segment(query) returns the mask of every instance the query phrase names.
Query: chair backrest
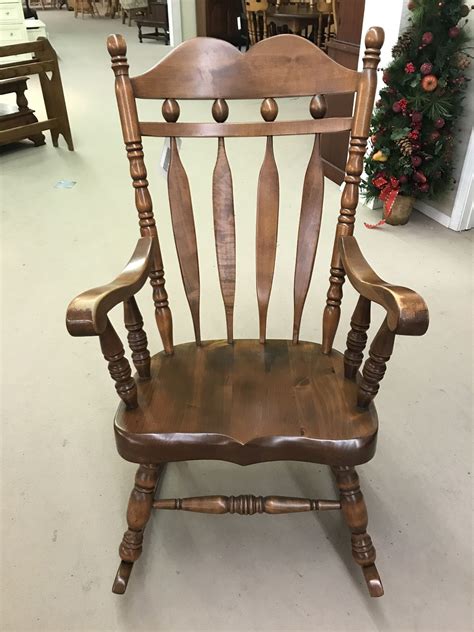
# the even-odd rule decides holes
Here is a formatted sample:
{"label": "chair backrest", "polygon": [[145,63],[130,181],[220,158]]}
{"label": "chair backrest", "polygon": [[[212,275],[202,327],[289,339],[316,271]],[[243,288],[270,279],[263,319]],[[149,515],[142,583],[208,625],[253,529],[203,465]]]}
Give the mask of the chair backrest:
{"label": "chair backrest", "polygon": [[[168,188],[172,225],[185,293],[191,310],[196,342],[200,343],[200,285],[198,253],[190,189],[187,175],[180,158],[176,138],[181,137],[217,138],[217,157],[213,178],[213,210],[218,271],[226,317],[228,342],[233,340],[233,315],[236,278],[236,257],[234,203],[231,172],[225,149],[225,137],[266,137],[266,149],[258,180],[256,250],[256,276],[260,334],[260,341],[265,342],[267,314],[275,264],[279,207],[279,175],[273,152],[273,137],[281,135],[314,135],[314,144],[304,179],[295,264],[293,342],[298,342],[302,312],[311,279],[318,241],[322,210],[324,162],[320,155],[320,134],[351,130],[345,182],[330,269],[330,283],[323,320],[323,352],[330,353],[339,320],[344,272],[339,251],[339,237],[352,234],[361,175],[376,87],[376,72],[384,36],[382,28],[372,27],[364,38],[366,47],[362,73],[350,70],[336,63],[310,42],[294,35],[281,35],[261,41],[244,54],[225,41],[209,38],[197,38],[184,42],[148,71],[138,76],[129,78],[125,39],[119,35],[108,36],[108,47],[116,80],[116,94],[142,236],[153,236],[156,241],[155,257],[150,274],[158,325],[166,352],[172,352],[172,327],[161,254],[148,185],[142,145],[142,136],[170,137],[170,160],[168,174]],[[263,121],[242,123],[227,122],[229,109],[227,101],[233,99],[262,99],[260,111]],[[180,99],[210,100],[214,122],[196,123],[180,122]],[[275,97],[308,97],[309,119],[292,121],[277,120],[278,106]],[[353,117],[326,117],[325,93],[357,93]],[[136,99],[162,99],[162,121],[142,121],[138,118]]]}

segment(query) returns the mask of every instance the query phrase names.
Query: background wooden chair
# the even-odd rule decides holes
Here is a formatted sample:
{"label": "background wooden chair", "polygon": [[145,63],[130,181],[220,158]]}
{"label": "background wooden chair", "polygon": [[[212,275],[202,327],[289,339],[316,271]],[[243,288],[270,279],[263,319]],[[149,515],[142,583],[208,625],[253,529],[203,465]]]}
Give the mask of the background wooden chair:
{"label": "background wooden chair", "polygon": [[244,0],[245,4],[245,9],[247,21],[249,44],[253,45],[257,42],[267,37],[267,20],[268,0]]}
{"label": "background wooden chair", "polygon": [[[396,334],[422,335],[429,325],[426,304],[415,292],[383,282],[365,261],[352,234],[376,84],[376,72],[384,32],[374,26],[365,37],[364,70],[359,73],[338,65],[310,42],[290,34],[263,40],[243,54],[230,44],[216,39],[199,38],[183,43],[149,71],[130,79],[125,40],[119,35],[109,36],[108,47],[116,80],[116,94],[142,235],[127,267],[113,282],[80,295],[68,306],[67,327],[72,336],[97,335],[121,401],[115,420],[115,434],[118,451],[125,459],[139,464],[127,514],[128,527],[120,546],[121,562],[112,591],[124,593],[134,563],[142,552],[143,532],[153,509],[242,514],[295,512],[340,509],[352,533],[353,558],[361,566],[371,596],[380,596],[384,592],[375,564],[375,550],[367,530],[367,511],[354,466],[367,462],[375,453],[378,424],[373,402],[390,356]],[[331,465],[341,493],[335,500],[248,495],[168,499],[154,499],[163,463],[197,459],[218,459],[242,465],[275,460],[305,461]],[[275,264],[279,209],[279,175],[273,152],[273,136],[303,133],[314,136],[314,145],[304,179],[295,266],[293,334],[289,340],[267,340],[266,322]],[[225,137],[265,137],[266,149],[258,180],[256,248],[256,271],[260,340],[235,340],[232,330],[236,274],[236,250],[232,175],[226,154]],[[213,210],[218,271],[226,317],[227,340],[201,341],[199,264],[190,187],[176,141],[178,137],[217,137],[217,156],[213,179]],[[323,318],[322,344],[299,341],[300,322],[316,255],[323,200],[323,163],[319,154],[321,135],[351,129],[351,134],[345,181],[330,268],[330,282]],[[168,188],[175,243],[195,333],[195,342],[175,345],[159,240],[152,209],[141,137],[170,137]],[[152,284],[157,324],[165,350],[150,358],[142,319],[135,296],[148,278]],[[359,294],[344,355],[332,348],[339,319],[343,285],[346,275]],[[279,121],[277,101],[268,95],[308,97],[309,114],[307,120]],[[210,99],[214,122],[198,123],[180,122],[179,99]],[[356,92],[354,117],[326,118],[325,92]],[[261,121],[245,123],[227,122],[231,99],[261,99]],[[123,303],[125,325],[137,375],[133,377],[119,337],[108,318],[109,310]],[[372,301],[381,305],[387,313],[371,344],[368,358],[361,373]],[[136,99],[161,99],[163,120],[155,122],[139,120]]]}

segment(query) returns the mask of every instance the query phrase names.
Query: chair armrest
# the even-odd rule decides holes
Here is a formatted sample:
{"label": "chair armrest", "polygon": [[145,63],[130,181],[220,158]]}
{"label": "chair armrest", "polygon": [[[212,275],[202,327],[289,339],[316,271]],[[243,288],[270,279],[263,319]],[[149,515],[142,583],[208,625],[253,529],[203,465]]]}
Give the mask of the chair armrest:
{"label": "chair armrest", "polygon": [[134,253],[122,272],[118,277],[108,284],[87,291],[74,298],[67,308],[66,323],[67,329],[72,336],[83,336],[100,335],[105,331],[108,321],[107,314],[115,306],[131,297],[139,291],[147,279],[154,249],[154,240],[150,237],[143,237],[138,240]]}
{"label": "chair armrest", "polygon": [[387,326],[390,331],[397,334],[410,335],[423,335],[427,330],[429,322],[428,308],[422,297],[412,290],[400,286],[392,285],[382,280],[370,266],[363,256],[355,238],[351,235],[340,238],[340,252],[344,269],[350,282],[360,295],[373,302],[380,304],[387,311]]}

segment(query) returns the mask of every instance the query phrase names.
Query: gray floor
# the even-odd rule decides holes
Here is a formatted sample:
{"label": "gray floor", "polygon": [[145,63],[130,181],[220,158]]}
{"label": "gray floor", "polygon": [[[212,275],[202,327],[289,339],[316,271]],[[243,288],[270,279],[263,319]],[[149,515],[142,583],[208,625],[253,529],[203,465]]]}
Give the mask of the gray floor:
{"label": "gray floor", "polygon": [[[471,374],[471,234],[454,234],[416,213],[407,227],[368,231],[360,220],[374,220],[374,214],[361,206],[356,234],[367,257],[384,278],[414,287],[427,299],[431,313],[431,327],[425,338],[399,339],[378,399],[380,430],[378,455],[360,471],[386,595],[380,600],[369,600],[359,569],[351,561],[349,536],[338,514],[242,518],[163,513],[155,516],[146,534],[145,554],[135,567],[127,594],[121,598],[109,592],[118,563],[117,549],[125,524],[125,509],[135,467],[119,459],[113,443],[112,418],[117,399],[95,339],[70,339],[63,324],[66,305],[76,293],[112,278],[127,260],[137,237],[135,213],[113,94],[113,81],[104,42],[106,33],[114,29],[127,33],[133,73],[144,70],[166,50],[153,42],[138,44],[135,29],[102,19],[77,19],[64,11],[43,14],[59,54],[76,151],[46,147],[2,150],[2,366],[3,370],[2,469],[2,629],[20,631],[191,630],[466,631],[471,629]],[[162,489],[165,496],[225,493],[283,494],[331,497],[334,491],[326,468],[307,464],[267,464],[245,468],[222,463],[171,464]],[[268,323],[270,337],[289,337],[291,329],[293,263],[302,172],[310,150],[309,138],[276,141],[276,155],[282,177],[282,203],[277,267]],[[254,290],[254,240],[256,176],[264,150],[260,139],[228,142],[236,192],[239,283],[237,294],[236,336],[257,336],[257,317]],[[203,337],[224,336],[224,314],[220,300],[211,227],[210,185],[215,149],[214,141],[183,142],[183,159],[191,177],[201,255]],[[192,338],[192,330],[172,243],[164,177],[159,173],[160,141],[147,151],[149,174],[161,233],[170,299],[174,314],[176,343]],[[313,283],[304,318],[302,338],[318,340],[339,191],[328,181],[324,218]],[[140,296],[152,349],[160,350],[148,288]],[[337,345],[342,348],[356,294],[347,286]],[[281,104],[281,116],[302,116],[308,104],[292,100]],[[253,103],[231,107],[234,120],[259,113]],[[183,118],[210,116],[207,105],[183,107]],[[33,107],[41,108],[34,78],[28,91]],[[78,181],[71,190],[53,188],[60,178]],[[146,103],[150,117],[156,105]]]}

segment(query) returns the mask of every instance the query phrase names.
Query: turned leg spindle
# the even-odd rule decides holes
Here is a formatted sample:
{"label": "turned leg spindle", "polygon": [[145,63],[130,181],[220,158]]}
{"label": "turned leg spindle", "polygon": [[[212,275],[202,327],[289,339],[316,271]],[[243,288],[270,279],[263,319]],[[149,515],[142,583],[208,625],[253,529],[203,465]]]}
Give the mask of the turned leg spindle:
{"label": "turned leg spindle", "polygon": [[383,595],[383,587],[375,565],[376,552],[371,539],[367,532],[368,516],[365,501],[359,485],[359,479],[354,467],[344,466],[332,467],[340,493],[341,508],[346,522],[352,534],[352,554],[355,561],[362,569],[369,592],[372,597],[378,597]]}
{"label": "turned leg spindle", "polygon": [[107,326],[103,333],[99,336],[101,348],[104,356],[108,363],[109,372],[115,383],[115,387],[118,394],[128,408],[136,408],[138,404],[137,399],[137,390],[135,382],[131,374],[131,369],[128,361],[125,357],[124,349],[120,339],[109,320],[107,320]]}
{"label": "turned leg spindle", "polygon": [[140,465],[135,476],[135,485],[130,496],[127,513],[127,520],[128,528],[124,535],[119,548],[119,554],[122,561],[120,565],[111,591],[119,595],[125,592],[134,562],[139,558],[142,552],[142,547],[144,531],[150,517],[156,488],[164,465]]}
{"label": "turned leg spindle", "polygon": [[145,379],[150,379],[150,354],[147,347],[147,337],[143,327],[143,320],[134,296],[124,302],[124,317],[126,329],[128,330],[128,340],[130,348],[132,351],[132,360],[140,378]]}
{"label": "turned leg spindle", "polygon": [[350,325],[351,329],[347,337],[347,348],[344,354],[344,369],[345,377],[354,380],[359,369],[362,363],[364,350],[367,342],[367,331],[370,325],[370,308],[371,304],[369,300],[362,296],[360,296],[353,314]]}
{"label": "turned leg spindle", "polygon": [[393,349],[395,334],[389,329],[385,318],[370,347],[369,356],[364,365],[362,374],[363,378],[360,383],[358,395],[358,406],[364,408],[368,406],[379,390],[380,382],[384,377],[386,369],[386,365],[392,353]]}

